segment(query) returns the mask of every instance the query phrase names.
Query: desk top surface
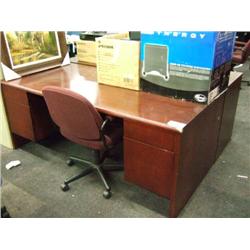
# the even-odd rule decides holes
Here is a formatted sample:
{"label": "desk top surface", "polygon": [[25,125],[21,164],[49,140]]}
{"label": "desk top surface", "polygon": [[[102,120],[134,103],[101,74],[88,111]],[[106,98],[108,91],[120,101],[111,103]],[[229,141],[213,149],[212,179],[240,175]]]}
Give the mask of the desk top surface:
{"label": "desk top surface", "polygon": [[[206,105],[197,104],[188,101],[184,101],[141,91],[136,91],[96,83],[96,67],[72,63],[70,65],[49,70],[23,77],[19,79],[7,82],[3,82],[3,84],[14,86],[38,95],[42,95],[42,88],[49,85],[67,88],[84,96],[101,112],[123,118],[136,120],[166,128],[170,128],[178,131],[178,123],[177,127],[170,125],[172,121],[184,124],[188,123],[206,107]],[[235,81],[241,74],[234,72],[233,71],[230,77],[230,82]]]}

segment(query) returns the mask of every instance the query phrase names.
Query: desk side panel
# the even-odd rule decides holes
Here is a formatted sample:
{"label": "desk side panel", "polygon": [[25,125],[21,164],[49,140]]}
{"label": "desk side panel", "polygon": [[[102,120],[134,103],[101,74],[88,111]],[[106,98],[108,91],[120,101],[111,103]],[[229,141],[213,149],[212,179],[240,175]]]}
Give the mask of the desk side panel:
{"label": "desk side panel", "polygon": [[239,77],[234,83],[230,85],[228,90],[225,94],[225,99],[222,118],[218,143],[216,158],[218,158],[223,151],[227,144],[230,140],[232,135],[233,130],[234,122],[237,106],[239,95],[241,81],[242,77]]}
{"label": "desk side panel", "polygon": [[222,96],[216,100],[205,108],[195,119],[184,128],[183,134],[180,140],[180,148],[179,165],[176,170],[176,177],[170,202],[169,217],[177,217],[179,213],[207,173],[211,167],[215,160],[220,125],[220,121],[224,102],[224,96]]}

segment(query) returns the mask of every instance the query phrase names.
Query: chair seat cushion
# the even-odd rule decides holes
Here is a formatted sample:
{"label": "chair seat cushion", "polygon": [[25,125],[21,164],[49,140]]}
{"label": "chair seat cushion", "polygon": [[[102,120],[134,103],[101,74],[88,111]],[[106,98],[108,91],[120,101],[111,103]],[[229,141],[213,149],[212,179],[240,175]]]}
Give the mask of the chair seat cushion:
{"label": "chair seat cushion", "polygon": [[[63,131],[61,130],[62,135],[71,141],[72,141],[83,146],[99,150],[101,150],[105,148],[104,144],[102,140],[85,140],[85,139],[74,136],[72,133],[68,133],[67,131]],[[111,126],[111,128],[106,131],[105,136],[107,146],[111,147],[111,146],[115,145],[121,141],[123,135],[123,131],[122,127],[115,127],[115,128]]]}

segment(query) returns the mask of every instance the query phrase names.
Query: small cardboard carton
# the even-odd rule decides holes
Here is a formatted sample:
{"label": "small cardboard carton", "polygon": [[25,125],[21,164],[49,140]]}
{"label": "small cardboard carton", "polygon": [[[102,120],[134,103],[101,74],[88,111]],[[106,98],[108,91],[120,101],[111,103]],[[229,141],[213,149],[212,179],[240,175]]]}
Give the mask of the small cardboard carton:
{"label": "small cardboard carton", "polygon": [[105,84],[135,90],[140,90],[139,64],[140,46],[140,41],[135,41],[129,40],[129,33],[123,33],[121,34],[117,34],[107,35],[96,39],[97,47],[97,82]]}
{"label": "small cardboard carton", "polygon": [[96,43],[95,41],[85,40],[81,40],[77,41],[77,54],[78,62],[81,63],[89,65],[96,65]]}

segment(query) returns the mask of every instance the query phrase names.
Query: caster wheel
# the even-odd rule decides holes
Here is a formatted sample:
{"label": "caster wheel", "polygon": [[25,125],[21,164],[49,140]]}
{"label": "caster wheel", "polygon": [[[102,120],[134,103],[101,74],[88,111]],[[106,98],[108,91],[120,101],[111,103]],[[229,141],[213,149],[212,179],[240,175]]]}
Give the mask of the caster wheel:
{"label": "caster wheel", "polygon": [[64,183],[61,185],[62,192],[63,191],[65,192],[69,190],[69,185]]}
{"label": "caster wheel", "polygon": [[67,165],[70,166],[74,165],[74,161],[72,159],[68,159],[70,160],[67,160]]}
{"label": "caster wheel", "polygon": [[110,191],[105,190],[103,193],[103,196],[105,199],[109,199],[112,195]]}

